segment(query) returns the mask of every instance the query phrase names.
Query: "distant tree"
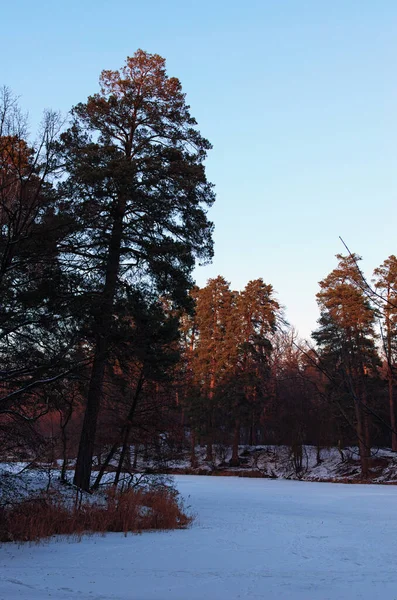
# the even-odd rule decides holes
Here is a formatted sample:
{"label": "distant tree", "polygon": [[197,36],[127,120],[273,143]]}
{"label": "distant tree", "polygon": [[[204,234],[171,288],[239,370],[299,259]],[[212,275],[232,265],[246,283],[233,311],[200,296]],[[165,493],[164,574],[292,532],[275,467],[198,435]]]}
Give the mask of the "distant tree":
{"label": "distant tree", "polygon": [[194,384],[193,388],[201,417],[201,431],[205,434],[207,450],[206,460],[213,461],[213,439],[215,428],[215,423],[222,385],[236,363],[238,344],[238,339],[236,335],[238,327],[235,310],[235,300],[236,294],[231,291],[228,283],[223,277],[219,276],[208,281],[206,286],[197,291],[196,318],[196,323],[198,334],[193,361]]}
{"label": "distant tree", "polygon": [[[232,464],[236,466],[239,462],[238,449],[242,426],[248,427],[252,431],[263,410],[263,403],[269,392],[271,340],[276,328],[276,318],[280,308],[274,297],[273,288],[261,279],[250,281],[241,293],[231,290],[229,284],[221,275],[208,281],[206,287],[193,289],[197,308],[194,315],[185,315],[181,322],[183,367],[187,384],[185,395],[185,404],[189,418],[194,443],[197,431],[205,439],[207,448],[206,460],[213,461],[213,444],[216,440],[224,445],[230,443],[232,436]],[[192,443],[192,465],[196,462]]]}
{"label": "distant tree", "polygon": [[186,303],[188,289],[192,286],[191,273],[196,259],[207,260],[212,256],[212,225],[206,218],[206,208],[214,202],[212,186],[207,182],[203,163],[210,145],[198,132],[195,120],[191,117],[179,80],[166,75],[164,58],[138,50],[120,71],[103,71],[100,80],[100,92],[73,108],[73,124],[62,137],[62,152],[69,178],[62,184],[64,196],[73,206],[80,228],[64,251],[69,253],[74,269],[85,274],[87,286],[91,287],[93,312],[91,332],[94,356],[74,480],[75,484],[84,489],[89,489],[96,429],[103,388],[105,369],[128,291],[137,289],[160,295],[167,294],[175,306]]}
{"label": "distant tree", "polygon": [[238,325],[237,334],[235,338],[238,348],[237,368],[234,373],[235,379],[239,384],[241,393],[236,394],[232,406],[234,407],[233,414],[235,419],[232,454],[232,464],[237,465],[239,461],[238,456],[238,447],[240,440],[240,431],[242,422],[247,423],[250,433],[250,442],[253,443],[253,430],[256,422],[264,408],[264,402],[269,393],[268,387],[270,376],[270,358],[272,350],[271,339],[276,330],[277,315],[280,311],[280,307],[274,296],[273,286],[266,284],[261,278],[249,282],[237,298],[237,308],[234,319]]}
{"label": "distant tree", "polygon": [[354,405],[354,423],[358,444],[363,478],[369,475],[370,440],[369,419],[368,377],[376,372],[378,360],[375,344],[376,335],[374,330],[375,312],[361,287],[356,265],[360,257],[336,255],[339,261],[338,265],[320,284],[321,289],[317,296],[320,312],[319,327],[312,335],[318,346],[322,363],[330,378],[330,388],[337,401],[342,404],[348,400]]}
{"label": "distant tree", "polygon": [[394,395],[395,379],[395,373],[397,358],[397,259],[393,254],[385,260],[381,266],[374,271],[375,278],[375,288],[382,298],[384,302],[379,303],[384,324],[383,339],[383,348],[386,356],[390,422],[391,428],[391,438],[393,451],[397,451],[397,427],[395,401]]}

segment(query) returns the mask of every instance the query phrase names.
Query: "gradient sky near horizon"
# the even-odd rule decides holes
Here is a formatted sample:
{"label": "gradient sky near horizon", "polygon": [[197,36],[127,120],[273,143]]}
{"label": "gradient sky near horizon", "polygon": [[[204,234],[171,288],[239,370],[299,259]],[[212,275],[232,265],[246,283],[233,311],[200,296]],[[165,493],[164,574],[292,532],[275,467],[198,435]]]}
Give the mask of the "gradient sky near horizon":
{"label": "gradient sky near horizon", "polygon": [[397,2],[393,0],[245,0],[153,0],[149,2],[129,0],[70,0],[66,2],[14,0],[3,4],[0,14],[0,84],[11,88],[29,114],[33,129],[45,107],[65,112],[98,89],[98,77],[101,69],[117,69],[138,48],[166,57],[168,75],[179,77],[201,132],[214,144],[207,161],[208,178],[216,184],[217,200],[209,215],[215,224],[215,256],[212,264],[195,270],[198,285],[221,273],[235,289],[242,289],[249,280],[260,277],[273,285],[291,323],[304,338],[316,327],[318,312],[315,300],[319,282],[336,266],[335,254],[345,250],[338,237],[342,236],[352,250],[363,256],[362,267],[367,276],[391,254],[397,254]]}

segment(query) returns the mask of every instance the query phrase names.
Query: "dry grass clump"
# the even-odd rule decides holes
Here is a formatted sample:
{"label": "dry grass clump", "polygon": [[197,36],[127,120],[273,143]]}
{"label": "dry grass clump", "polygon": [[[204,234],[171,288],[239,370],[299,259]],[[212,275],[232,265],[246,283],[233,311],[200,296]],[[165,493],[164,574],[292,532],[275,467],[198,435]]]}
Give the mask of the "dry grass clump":
{"label": "dry grass clump", "polygon": [[56,535],[76,535],[80,537],[83,533],[127,532],[141,532],[145,530],[161,530],[187,528],[194,518],[186,513],[176,491],[172,489],[163,488],[151,490],[143,490],[131,488],[121,492],[113,489],[97,501],[82,501],[77,496],[74,503],[58,492],[42,492],[40,495],[0,509],[0,541],[36,541]]}

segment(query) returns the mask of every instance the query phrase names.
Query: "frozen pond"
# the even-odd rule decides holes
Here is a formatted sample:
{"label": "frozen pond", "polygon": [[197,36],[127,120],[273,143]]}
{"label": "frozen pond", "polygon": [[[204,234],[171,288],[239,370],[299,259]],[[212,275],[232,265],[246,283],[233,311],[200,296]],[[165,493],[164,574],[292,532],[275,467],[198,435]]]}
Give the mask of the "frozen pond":
{"label": "frozen pond", "polygon": [[198,517],[192,528],[184,531],[146,533],[139,536],[110,534],[105,537],[86,537],[79,543],[63,540],[37,546],[4,544],[0,549],[0,600],[86,599],[103,600],[233,600],[238,598],[276,600],[378,599],[385,600],[397,599],[397,487],[334,484],[220,477],[181,476],[176,478],[178,488]]}

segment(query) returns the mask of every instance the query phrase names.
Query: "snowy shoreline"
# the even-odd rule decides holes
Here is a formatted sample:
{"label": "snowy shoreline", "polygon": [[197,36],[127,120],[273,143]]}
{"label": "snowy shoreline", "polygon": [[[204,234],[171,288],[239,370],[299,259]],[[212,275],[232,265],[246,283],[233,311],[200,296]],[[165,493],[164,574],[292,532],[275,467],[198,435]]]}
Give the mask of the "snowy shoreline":
{"label": "snowy shoreline", "polygon": [[302,460],[301,469],[297,470],[293,455],[290,448],[286,446],[240,446],[239,451],[241,465],[234,467],[229,465],[231,454],[230,450],[223,453],[222,459],[214,460],[211,464],[205,460],[205,447],[196,447],[197,468],[192,468],[186,456],[179,459],[170,460],[159,467],[153,468],[153,472],[174,475],[191,475],[221,477],[237,477],[259,479],[282,479],[324,483],[397,485],[397,454],[388,449],[373,449],[370,461],[370,477],[366,480],[361,478],[360,465],[356,448],[350,447],[339,449],[334,447],[318,449],[314,446],[302,446]]}

